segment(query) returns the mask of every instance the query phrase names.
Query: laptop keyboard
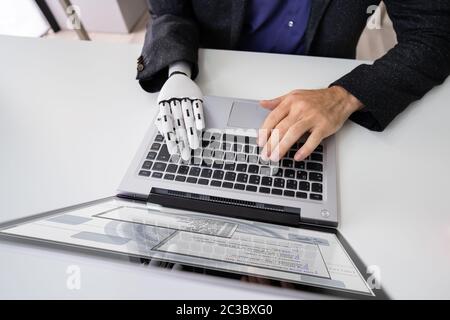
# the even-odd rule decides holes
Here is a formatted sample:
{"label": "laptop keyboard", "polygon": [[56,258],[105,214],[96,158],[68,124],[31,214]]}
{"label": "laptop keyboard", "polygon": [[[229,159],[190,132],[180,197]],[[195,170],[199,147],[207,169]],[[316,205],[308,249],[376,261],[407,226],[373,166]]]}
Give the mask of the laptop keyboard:
{"label": "laptop keyboard", "polygon": [[266,194],[282,197],[306,199],[317,201],[322,201],[324,192],[323,183],[323,145],[319,145],[313,153],[306,159],[298,162],[293,159],[296,152],[301,146],[302,142],[297,143],[279,163],[264,162],[259,156],[260,150],[254,137],[242,136],[206,131],[202,138],[202,148],[192,151],[191,161],[183,161],[179,155],[170,155],[162,135],[158,134],[154,140],[138,174],[143,177],[148,177],[191,184],[197,184],[216,188],[231,189],[244,192]]}

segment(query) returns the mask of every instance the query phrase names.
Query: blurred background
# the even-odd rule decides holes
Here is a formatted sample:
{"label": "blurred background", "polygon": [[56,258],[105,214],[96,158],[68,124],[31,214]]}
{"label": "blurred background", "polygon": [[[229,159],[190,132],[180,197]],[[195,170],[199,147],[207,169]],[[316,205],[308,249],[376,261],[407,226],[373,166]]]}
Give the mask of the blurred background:
{"label": "blurred background", "polygon": [[[0,0],[0,34],[15,36],[68,39],[76,41],[85,40],[124,43],[143,43],[146,27],[151,18],[148,9],[146,0]],[[367,26],[360,40],[357,51],[357,58],[364,60],[376,60],[396,44],[396,37],[391,22],[383,4],[378,7],[374,6],[367,9],[368,21]]]}

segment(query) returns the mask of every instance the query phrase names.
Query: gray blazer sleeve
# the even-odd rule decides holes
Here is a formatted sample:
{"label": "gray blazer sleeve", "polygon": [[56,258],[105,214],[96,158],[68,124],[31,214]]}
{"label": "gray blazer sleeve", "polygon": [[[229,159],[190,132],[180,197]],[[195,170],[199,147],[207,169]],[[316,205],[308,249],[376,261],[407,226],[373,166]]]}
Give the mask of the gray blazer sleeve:
{"label": "gray blazer sleeve", "polygon": [[185,0],[148,0],[152,20],[147,27],[147,31],[139,63],[137,78],[143,89],[149,92],[158,92],[167,79],[168,75],[168,68],[170,64],[182,60],[191,63],[192,67],[192,78],[196,77],[198,73],[198,67],[197,63],[198,57],[199,39],[198,28],[194,19],[192,10],[191,1]]}
{"label": "gray blazer sleeve", "polygon": [[392,19],[399,43],[384,56],[371,65],[361,65],[331,85],[341,85],[359,99],[366,106],[363,110],[353,114],[350,119],[363,126],[372,130],[383,131],[389,123],[411,103],[419,99],[435,86],[444,82],[450,71],[450,0],[435,0],[431,1],[417,0],[385,0],[389,15]]}

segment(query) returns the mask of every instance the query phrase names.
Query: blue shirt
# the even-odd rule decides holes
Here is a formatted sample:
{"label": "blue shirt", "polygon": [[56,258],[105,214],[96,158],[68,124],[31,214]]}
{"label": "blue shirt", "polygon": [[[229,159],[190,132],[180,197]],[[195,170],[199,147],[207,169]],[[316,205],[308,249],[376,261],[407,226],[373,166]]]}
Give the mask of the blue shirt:
{"label": "blue shirt", "polygon": [[307,28],[311,6],[310,0],[251,0],[248,1],[242,33],[238,47],[241,50],[273,53],[296,54],[304,54],[305,49],[304,38],[305,32]]}

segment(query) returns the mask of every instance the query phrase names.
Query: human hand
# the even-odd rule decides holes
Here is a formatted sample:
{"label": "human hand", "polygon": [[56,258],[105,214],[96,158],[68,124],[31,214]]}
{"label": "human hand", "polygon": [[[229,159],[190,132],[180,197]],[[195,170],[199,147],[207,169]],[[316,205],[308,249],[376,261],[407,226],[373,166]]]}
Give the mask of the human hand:
{"label": "human hand", "polygon": [[275,99],[261,101],[261,105],[265,108],[272,110],[265,120],[259,131],[258,140],[258,145],[263,148],[261,155],[263,160],[279,161],[296,142],[305,134],[309,134],[305,143],[296,153],[294,158],[297,162],[303,160],[311,154],[323,139],[337,132],[352,113],[363,107],[362,103],[356,98],[343,88],[338,86],[334,86],[326,89],[314,90],[296,90]]}
{"label": "human hand", "polygon": [[171,155],[180,154],[183,160],[189,160],[191,155],[191,149],[196,149],[200,147],[201,133],[205,126],[202,101],[203,97],[202,92],[194,81],[190,78],[190,74],[175,72],[167,80],[161,90],[158,97],[158,103],[160,111],[155,123],[159,131],[165,138],[168,150]]}

